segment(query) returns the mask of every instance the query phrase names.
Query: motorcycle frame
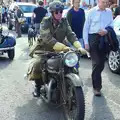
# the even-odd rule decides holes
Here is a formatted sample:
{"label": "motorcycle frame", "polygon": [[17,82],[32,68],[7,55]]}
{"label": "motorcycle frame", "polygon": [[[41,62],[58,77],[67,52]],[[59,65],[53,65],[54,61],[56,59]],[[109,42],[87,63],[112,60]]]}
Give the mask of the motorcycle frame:
{"label": "motorcycle frame", "polygon": [[[63,57],[65,56],[61,55],[60,56],[61,60],[60,58],[60,67],[58,72],[56,72],[57,78],[58,78],[57,83],[57,88],[59,84],[60,85],[59,88],[63,102],[63,104],[66,104],[67,97],[66,94],[67,89],[66,88],[66,83],[65,78],[66,74],[69,74],[71,72],[73,72],[74,67],[70,68],[71,67],[66,67],[63,62]],[[47,72],[46,68],[46,64],[47,58],[45,58],[46,60],[45,59],[45,64],[43,64],[42,71],[42,78],[44,83],[44,87],[46,85],[45,81],[47,80],[45,79],[49,79],[45,77],[47,76],[46,70]],[[66,73],[65,69],[67,69],[67,73]],[[51,72],[50,74],[52,74]]]}

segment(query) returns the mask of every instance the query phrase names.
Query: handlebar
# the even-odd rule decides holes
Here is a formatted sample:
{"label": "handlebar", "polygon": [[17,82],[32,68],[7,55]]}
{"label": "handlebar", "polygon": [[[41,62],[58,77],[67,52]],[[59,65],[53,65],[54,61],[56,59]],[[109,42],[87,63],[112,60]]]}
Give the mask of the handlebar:
{"label": "handlebar", "polygon": [[[67,52],[62,51],[60,52],[56,52],[46,51],[42,51],[38,50],[34,52],[36,53],[34,54],[39,55],[47,55],[45,56],[49,55],[54,56],[62,55]],[[70,51],[73,51],[78,54],[81,54],[80,51],[71,49]]]}
{"label": "handlebar", "polygon": [[36,51],[35,52],[36,55],[41,55],[48,56],[48,55],[52,56],[56,56],[61,53],[52,52],[48,51],[42,51],[38,50]]}
{"label": "handlebar", "polygon": [[[63,53],[67,53],[64,51],[58,52],[44,51],[36,50],[38,51],[35,51],[36,56],[37,55],[50,56],[59,56],[65,54]],[[75,53],[79,55],[77,56],[81,56],[82,55],[80,51],[76,49],[72,49],[68,50],[71,51],[75,52]],[[90,53],[88,51],[86,54],[89,59],[90,57]],[[68,52],[68,51],[67,51],[67,52]]]}

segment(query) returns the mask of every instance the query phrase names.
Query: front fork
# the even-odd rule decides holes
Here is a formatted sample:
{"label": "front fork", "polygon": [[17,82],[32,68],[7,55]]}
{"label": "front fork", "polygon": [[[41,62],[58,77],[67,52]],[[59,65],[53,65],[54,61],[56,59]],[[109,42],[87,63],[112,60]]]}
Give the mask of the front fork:
{"label": "front fork", "polygon": [[66,68],[62,69],[61,73],[60,77],[61,75],[60,81],[61,79],[61,88],[60,92],[61,90],[61,95],[63,102],[62,104],[66,104],[67,100],[67,89],[66,84],[65,75],[72,72],[73,73],[75,71],[74,68],[64,67]]}

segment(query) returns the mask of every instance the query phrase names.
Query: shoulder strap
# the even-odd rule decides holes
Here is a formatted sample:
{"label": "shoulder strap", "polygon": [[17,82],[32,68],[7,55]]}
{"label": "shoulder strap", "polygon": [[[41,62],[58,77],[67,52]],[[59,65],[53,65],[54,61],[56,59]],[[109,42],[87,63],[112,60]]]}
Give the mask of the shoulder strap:
{"label": "shoulder strap", "polygon": [[[54,36],[61,24],[61,22],[60,22],[55,30],[52,34],[52,37],[55,37]],[[48,44],[53,40],[51,40],[46,43]],[[49,40],[51,37],[51,36],[48,38]],[[61,19],[61,21],[62,21],[62,20]]]}

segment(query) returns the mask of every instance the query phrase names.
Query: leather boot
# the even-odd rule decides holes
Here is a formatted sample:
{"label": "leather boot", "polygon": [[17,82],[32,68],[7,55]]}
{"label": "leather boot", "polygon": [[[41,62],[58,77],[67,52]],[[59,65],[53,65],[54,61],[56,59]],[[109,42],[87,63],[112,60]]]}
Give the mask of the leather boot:
{"label": "leather boot", "polygon": [[40,97],[40,91],[41,85],[40,84],[40,80],[35,80],[35,88],[33,94],[34,97]]}

